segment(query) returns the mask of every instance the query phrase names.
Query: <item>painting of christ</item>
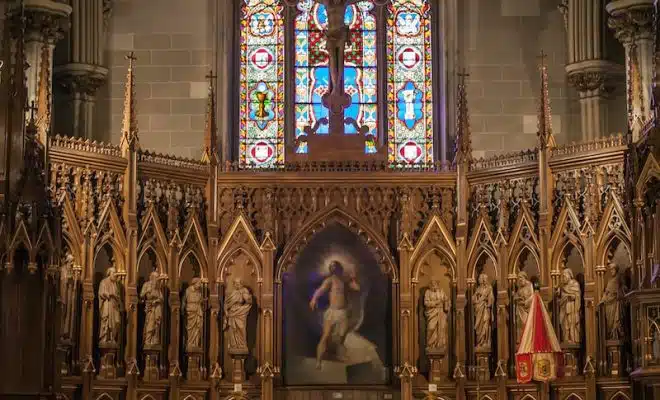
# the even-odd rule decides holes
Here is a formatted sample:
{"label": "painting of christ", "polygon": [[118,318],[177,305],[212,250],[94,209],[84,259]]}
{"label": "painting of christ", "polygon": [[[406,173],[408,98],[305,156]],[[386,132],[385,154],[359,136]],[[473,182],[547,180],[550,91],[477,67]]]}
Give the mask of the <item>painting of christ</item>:
{"label": "painting of christ", "polygon": [[342,225],[334,225],[317,234],[299,256],[295,266],[283,277],[284,327],[284,346],[285,362],[284,375],[287,385],[372,385],[387,384],[389,380],[391,309],[390,281],[362,241]]}

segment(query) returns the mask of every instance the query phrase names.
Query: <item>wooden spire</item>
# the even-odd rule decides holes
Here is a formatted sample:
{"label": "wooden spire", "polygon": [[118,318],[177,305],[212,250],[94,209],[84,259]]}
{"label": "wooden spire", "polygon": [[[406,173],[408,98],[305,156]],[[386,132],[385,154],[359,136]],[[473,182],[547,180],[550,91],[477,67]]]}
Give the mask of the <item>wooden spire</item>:
{"label": "wooden spire", "polygon": [[552,131],[551,112],[549,96],[548,81],[548,76],[546,60],[547,56],[542,50],[539,59],[540,57],[541,89],[539,106],[538,125],[538,135],[541,149],[552,148],[556,147],[556,143]]}
{"label": "wooden spire", "polygon": [[636,45],[633,41],[630,51],[629,64],[628,68],[629,72],[628,97],[628,109],[629,131],[632,135],[632,140],[636,141],[639,137],[643,128],[645,120],[645,114],[643,96],[643,88],[640,70],[639,69],[638,50]]}
{"label": "wooden spire", "polygon": [[214,85],[214,81],[217,77],[211,70],[206,77],[209,81],[205,128],[204,141],[204,147],[201,161],[212,164],[217,163],[218,156],[217,153],[217,134],[216,109]]}
{"label": "wooden spire", "polygon": [[42,49],[39,70],[39,76],[37,96],[36,122],[37,128],[37,137],[42,145],[46,145],[47,137],[50,129],[51,115],[50,98],[51,100],[50,83],[50,51],[49,46],[43,45]]}
{"label": "wooden spire", "polygon": [[457,95],[457,126],[455,152],[455,163],[472,162],[472,153],[471,134],[466,87],[466,81],[469,74],[465,70],[458,74],[459,79]]}
{"label": "wooden spire", "polygon": [[138,130],[135,103],[134,78],[133,68],[136,58],[133,52],[131,52],[125,57],[129,62],[126,83],[125,92],[122,129],[122,136],[120,145],[123,153],[131,147],[138,148],[139,146]]}

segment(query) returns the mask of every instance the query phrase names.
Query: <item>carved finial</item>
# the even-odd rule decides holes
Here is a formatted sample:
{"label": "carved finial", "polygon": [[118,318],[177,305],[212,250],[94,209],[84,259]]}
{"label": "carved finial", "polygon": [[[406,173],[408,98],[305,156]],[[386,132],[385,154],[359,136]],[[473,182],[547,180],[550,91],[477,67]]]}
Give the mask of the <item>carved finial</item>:
{"label": "carved finial", "polygon": [[538,135],[541,149],[552,148],[556,147],[555,139],[552,132],[551,113],[549,97],[548,80],[547,66],[546,62],[547,56],[542,50],[540,54],[541,87],[538,122]]}
{"label": "carved finial", "polygon": [[472,162],[472,157],[471,134],[468,108],[466,88],[466,81],[469,76],[465,69],[460,73],[458,74],[459,80],[458,86],[457,121],[457,127],[455,153],[455,163]]}
{"label": "carved finial", "polygon": [[29,113],[28,125],[36,125],[36,114],[38,110],[34,100],[32,100],[27,108],[27,109]]}
{"label": "carved finial", "polygon": [[121,144],[122,153],[125,154],[132,147],[136,148],[139,147],[138,130],[135,105],[134,78],[133,68],[136,58],[133,52],[131,52],[125,57],[129,62],[125,91],[123,118]]}
{"label": "carved finial", "polygon": [[628,97],[628,113],[629,135],[632,135],[631,141],[636,141],[639,137],[644,125],[645,118],[645,114],[643,96],[643,91],[637,45],[634,40],[628,53],[630,53],[628,71],[629,76]]}
{"label": "carved finial", "polygon": [[209,81],[208,95],[206,116],[206,120],[204,140],[204,147],[201,161],[212,164],[217,164],[217,131],[215,103],[215,99],[214,82],[217,77],[211,70],[206,77]]}
{"label": "carved finial", "polygon": [[50,58],[50,50],[49,46],[42,46],[41,59],[39,69],[39,77],[37,97],[37,114],[36,121],[38,132],[38,140],[43,144],[45,144],[47,140],[47,136],[50,129],[50,120],[51,112],[50,101],[51,97],[50,86],[50,67],[51,63]]}

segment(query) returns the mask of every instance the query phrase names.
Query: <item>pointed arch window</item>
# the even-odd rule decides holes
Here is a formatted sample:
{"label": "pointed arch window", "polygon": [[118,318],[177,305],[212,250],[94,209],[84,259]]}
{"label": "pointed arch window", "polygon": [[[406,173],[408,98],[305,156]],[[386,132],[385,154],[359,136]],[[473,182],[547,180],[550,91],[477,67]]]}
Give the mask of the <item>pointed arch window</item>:
{"label": "pointed arch window", "polygon": [[[240,62],[240,139],[239,160],[243,167],[271,168],[285,162],[285,141],[303,136],[307,127],[313,127],[330,114],[321,100],[330,88],[329,60],[325,39],[327,15],[324,5],[315,0],[286,1],[294,5],[291,10],[284,10],[284,0],[241,0]],[[434,161],[434,109],[432,67],[432,15],[429,0],[392,0],[382,8],[373,1],[355,1],[346,8],[344,20],[349,32],[344,54],[344,91],[351,97],[351,104],[345,111],[345,117],[354,119],[358,126],[367,126],[379,144],[387,146],[388,162],[413,167]],[[328,125],[320,124],[313,134],[328,135]],[[355,125],[347,123],[344,128],[345,134],[357,134]],[[366,142],[365,153],[376,153],[375,143]],[[307,153],[306,140],[291,151]],[[291,79],[285,82],[285,68]],[[292,119],[285,126],[285,114]],[[285,40],[285,32],[290,36],[291,40]]]}
{"label": "pointed arch window", "polygon": [[388,160],[392,163],[416,164],[433,162],[433,140],[434,136],[433,115],[432,59],[430,6],[427,0],[392,0],[389,6],[387,25],[387,104]]}
{"label": "pointed arch window", "polygon": [[279,0],[242,0],[241,5],[240,50],[240,103],[239,107],[240,119],[239,126],[240,142],[239,161],[243,167],[270,167],[284,163],[284,50],[283,8]]}
{"label": "pointed arch window", "polygon": [[[328,92],[330,84],[329,59],[325,44],[325,31],[327,27],[327,15],[325,6],[312,0],[301,0],[298,4],[294,26],[295,50],[295,137],[305,135],[304,127],[312,127],[323,118],[328,118],[328,111],[322,103],[322,96]],[[349,31],[347,43],[344,52],[344,91],[351,97],[351,104],[345,111],[345,117],[354,118],[358,126],[369,126],[369,132],[377,137],[377,73],[376,18],[374,14],[374,4],[369,1],[361,1],[346,7],[344,21]],[[345,134],[357,134],[355,127],[345,123]],[[315,134],[328,134],[328,125],[320,125]],[[306,153],[307,149],[304,144],[295,150],[300,153]],[[365,152],[374,152],[375,148],[371,145],[366,145]]]}

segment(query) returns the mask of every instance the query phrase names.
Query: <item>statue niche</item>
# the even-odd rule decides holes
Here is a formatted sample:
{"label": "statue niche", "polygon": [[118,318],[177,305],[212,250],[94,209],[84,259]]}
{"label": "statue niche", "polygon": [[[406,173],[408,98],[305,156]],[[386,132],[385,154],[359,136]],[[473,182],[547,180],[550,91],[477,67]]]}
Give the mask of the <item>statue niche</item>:
{"label": "statue niche", "polygon": [[312,238],[283,277],[284,339],[284,380],[290,385],[323,384],[341,385],[346,384],[386,384],[390,381],[386,366],[391,357],[391,285],[390,278],[361,239],[341,224],[331,224]]}
{"label": "statue niche", "polygon": [[534,292],[534,282],[538,283],[540,272],[537,258],[532,252],[529,247],[525,246],[521,250],[515,263],[515,279],[509,283],[512,288],[511,305],[511,314],[516,317],[511,319],[515,327],[511,333],[511,342],[515,343],[515,349],[520,342],[523,330],[530,310],[532,297]]}
{"label": "statue niche", "polygon": [[453,323],[453,308],[455,293],[453,271],[444,257],[434,252],[425,258],[417,274],[417,281],[415,293],[417,306],[418,342],[418,349],[417,353],[419,370],[428,376],[428,381],[436,383],[448,379],[450,357],[454,356],[450,350],[454,342]]}
{"label": "statue niche", "polygon": [[110,245],[106,245],[97,252],[95,260],[94,278],[95,300],[94,336],[100,359],[99,376],[106,379],[113,379],[117,377],[122,353],[125,333],[124,328],[124,293],[120,275],[123,270],[120,266],[118,256],[114,254]]}
{"label": "statue niche", "polygon": [[477,260],[474,273],[474,282],[471,289],[470,306],[472,329],[474,333],[471,338],[474,348],[474,356],[476,364],[474,370],[477,379],[483,381],[489,380],[491,376],[491,364],[497,336],[496,301],[495,297],[497,278],[496,262],[484,251]]}
{"label": "statue niche", "polygon": [[165,314],[167,293],[165,281],[159,272],[161,269],[155,254],[150,248],[144,253],[139,262],[138,275],[139,310],[138,317],[138,353],[143,355],[144,361],[142,368],[145,381],[152,381],[160,379],[160,370],[164,368],[160,366],[160,361],[164,359],[164,340],[167,330],[165,324]]}
{"label": "statue niche", "polygon": [[565,247],[560,260],[559,269],[560,273],[557,292],[555,298],[557,305],[556,311],[559,317],[559,327],[560,339],[565,359],[565,376],[578,376],[580,369],[581,342],[583,344],[583,334],[584,318],[583,305],[584,269],[582,257],[577,248],[570,244]]}
{"label": "statue niche", "polygon": [[205,379],[206,367],[204,363],[207,346],[206,328],[207,324],[207,287],[201,276],[201,265],[196,255],[191,252],[181,262],[179,282],[180,286],[181,305],[180,346],[182,350],[180,363],[184,366],[186,373],[186,379],[190,381],[198,381]]}
{"label": "statue niche", "polygon": [[258,314],[259,306],[256,291],[258,287],[258,279],[257,266],[251,257],[242,251],[232,256],[221,270],[222,281],[221,328],[223,355],[223,360],[225,376],[235,383],[242,383],[256,372],[258,361],[256,357],[258,345],[258,337],[259,327]]}
{"label": "statue niche", "polygon": [[603,340],[607,354],[607,365],[609,374],[615,377],[621,375],[621,367],[625,361],[623,347],[627,337],[631,335],[629,326],[626,322],[630,318],[628,301],[624,298],[630,287],[630,268],[632,259],[627,247],[616,238],[608,243],[606,254],[603,255],[605,260],[610,260],[607,264],[606,270],[602,273],[604,289],[597,307],[599,326],[599,335]]}

